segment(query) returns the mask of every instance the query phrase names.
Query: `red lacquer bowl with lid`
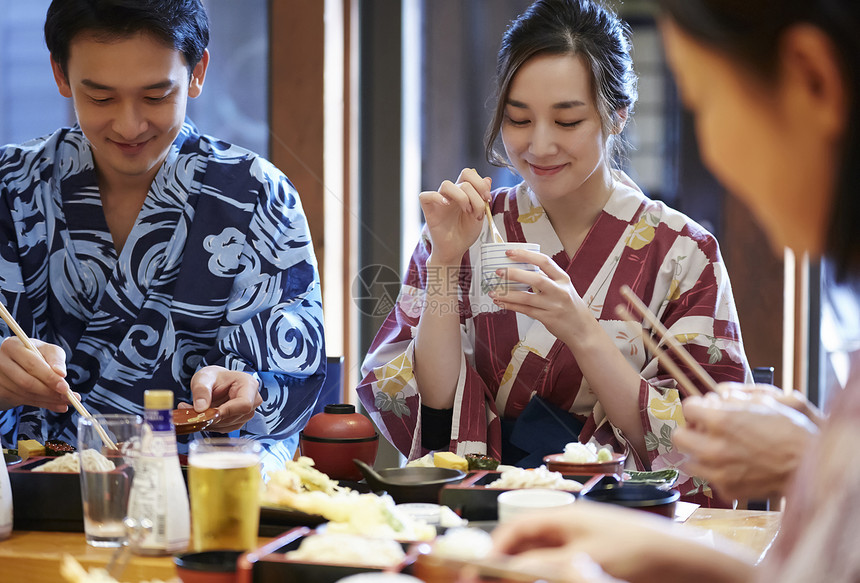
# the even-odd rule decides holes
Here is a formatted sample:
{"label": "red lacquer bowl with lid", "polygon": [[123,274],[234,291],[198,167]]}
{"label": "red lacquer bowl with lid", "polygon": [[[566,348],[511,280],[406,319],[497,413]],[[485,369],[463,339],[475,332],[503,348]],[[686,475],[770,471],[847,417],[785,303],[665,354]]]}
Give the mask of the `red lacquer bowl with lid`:
{"label": "red lacquer bowl with lid", "polygon": [[325,406],[323,412],[313,416],[300,434],[300,454],[312,458],[317,469],[323,472],[333,479],[359,481],[364,477],[352,460],[358,459],[372,466],[375,462],[378,448],[379,437],[372,420],[357,412],[352,404],[331,404]]}

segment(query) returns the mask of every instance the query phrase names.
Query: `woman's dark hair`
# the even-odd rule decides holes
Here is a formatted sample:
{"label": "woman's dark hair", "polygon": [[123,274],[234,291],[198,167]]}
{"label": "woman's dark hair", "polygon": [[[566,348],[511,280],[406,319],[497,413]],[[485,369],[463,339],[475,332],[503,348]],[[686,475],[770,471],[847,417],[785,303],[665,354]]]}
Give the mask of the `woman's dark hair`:
{"label": "woman's dark hair", "polygon": [[521,66],[533,57],[540,55],[570,55],[582,57],[591,71],[594,95],[607,143],[608,152],[622,153],[621,141],[615,133],[621,122],[618,111],[626,108],[630,117],[637,97],[637,78],[632,65],[629,28],[611,11],[594,0],[537,0],[511,24],[504,35],[498,55],[496,77],[496,106],[485,140],[485,151],[488,162],[498,166],[508,165],[504,156],[496,150],[496,142],[500,134],[511,83]]}
{"label": "woman's dark hair", "polygon": [[93,34],[97,39],[107,41],[129,37],[137,33],[144,32],[154,36],[183,54],[191,72],[201,58],[209,42],[209,21],[205,10],[200,0],[53,0],[48,10],[44,27],[45,41],[52,56],[66,75],[71,41],[80,33]]}
{"label": "woman's dark hair", "polygon": [[[700,42],[725,55],[750,72],[767,81],[773,79],[778,71],[780,37],[787,29],[798,24],[810,24],[828,35],[839,54],[841,68],[849,93],[849,103],[857,104],[860,90],[860,0],[661,0],[662,9],[677,26]],[[836,280],[843,281],[851,275],[856,278],[860,271],[860,200],[856,190],[860,177],[860,121],[856,107],[849,107],[845,136],[842,146],[825,251],[835,270]]]}

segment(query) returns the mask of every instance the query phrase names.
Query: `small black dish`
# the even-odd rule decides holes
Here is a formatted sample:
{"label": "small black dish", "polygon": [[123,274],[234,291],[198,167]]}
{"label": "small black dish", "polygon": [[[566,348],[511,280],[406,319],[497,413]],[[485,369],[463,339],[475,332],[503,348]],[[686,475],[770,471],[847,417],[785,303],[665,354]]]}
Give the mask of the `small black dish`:
{"label": "small black dish", "polygon": [[625,484],[620,485],[593,489],[584,493],[583,498],[594,501],[614,504],[625,507],[638,509],[673,518],[675,513],[675,507],[680,497],[679,490],[664,490],[652,485],[644,484]]}
{"label": "small black dish", "polygon": [[174,556],[174,560],[179,578],[185,583],[234,583],[237,566],[237,561],[244,551],[236,550],[212,550],[206,551],[182,553]]}
{"label": "small black dish", "polygon": [[6,466],[12,466],[21,463],[22,459],[19,455],[15,454],[5,453],[4,451],[4,457]]}
{"label": "small black dish", "polygon": [[320,515],[306,513],[299,510],[285,507],[265,506],[260,506],[260,519],[258,535],[265,537],[272,537],[277,536],[283,533],[291,527],[302,526],[314,527],[327,522],[327,519]]}
{"label": "small black dish", "polygon": [[355,459],[354,461],[366,479],[367,483],[374,492],[387,492],[396,503],[410,503],[414,502],[433,503],[438,503],[441,489],[446,485],[461,482],[466,475],[463,471],[449,468],[408,466],[404,467],[382,469],[377,471],[361,460]]}

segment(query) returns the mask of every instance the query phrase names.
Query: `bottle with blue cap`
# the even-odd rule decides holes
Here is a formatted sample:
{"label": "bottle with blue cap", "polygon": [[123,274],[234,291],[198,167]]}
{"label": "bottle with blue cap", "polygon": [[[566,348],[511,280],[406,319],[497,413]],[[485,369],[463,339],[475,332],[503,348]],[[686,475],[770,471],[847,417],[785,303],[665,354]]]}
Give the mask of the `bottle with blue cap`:
{"label": "bottle with blue cap", "polygon": [[139,521],[149,520],[152,526],[139,543],[134,552],[146,555],[162,555],[171,554],[187,549],[190,536],[190,514],[188,493],[179,462],[175,431],[172,416],[174,401],[173,392],[169,390],[148,390],[144,392],[145,425],[141,452],[135,464],[135,473],[129,505],[129,516]]}

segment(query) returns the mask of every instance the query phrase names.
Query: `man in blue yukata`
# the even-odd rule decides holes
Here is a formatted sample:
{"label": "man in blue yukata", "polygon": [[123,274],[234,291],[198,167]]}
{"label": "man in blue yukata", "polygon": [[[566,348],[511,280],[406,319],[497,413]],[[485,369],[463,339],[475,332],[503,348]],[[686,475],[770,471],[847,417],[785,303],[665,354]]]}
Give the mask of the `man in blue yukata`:
{"label": "man in blue yukata", "polygon": [[180,407],[219,408],[221,419],[209,429],[216,435],[231,432],[261,440],[269,470],[292,456],[299,433],[311,412],[324,378],[325,355],[319,278],[305,216],[296,189],[278,169],[254,153],[201,134],[186,118],[187,99],[200,95],[209,63],[209,23],[200,0],[53,0],[46,17],[45,35],[59,92],[73,102],[78,124],[24,144],[0,148],[0,298],[45,359],[33,353],[0,323],[0,434],[4,446],[14,447],[19,438],[60,439],[74,444],[77,413],[68,407],[66,392],[70,387],[92,413],[141,412],[145,389],[172,389]]}

